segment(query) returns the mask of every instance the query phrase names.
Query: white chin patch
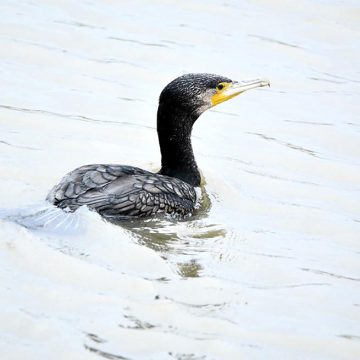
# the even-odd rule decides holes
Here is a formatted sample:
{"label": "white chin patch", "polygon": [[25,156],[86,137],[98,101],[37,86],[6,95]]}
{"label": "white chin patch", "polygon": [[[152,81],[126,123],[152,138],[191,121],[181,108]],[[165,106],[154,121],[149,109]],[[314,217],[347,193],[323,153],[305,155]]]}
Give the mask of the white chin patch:
{"label": "white chin patch", "polygon": [[199,104],[201,101],[202,105],[201,105],[197,108],[197,112],[199,116],[200,115],[204,112],[212,107],[212,103],[211,99],[214,94],[214,91],[210,90],[208,90],[204,93],[200,94],[197,96]]}

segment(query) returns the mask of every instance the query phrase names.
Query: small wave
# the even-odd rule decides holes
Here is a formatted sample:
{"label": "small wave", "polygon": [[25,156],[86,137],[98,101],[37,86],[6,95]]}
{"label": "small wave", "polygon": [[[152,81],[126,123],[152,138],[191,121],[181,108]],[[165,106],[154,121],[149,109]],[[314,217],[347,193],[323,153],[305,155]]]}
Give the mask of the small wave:
{"label": "small wave", "polygon": [[51,232],[72,233],[77,232],[80,228],[80,217],[78,213],[73,213],[67,212],[49,204],[37,204],[25,208],[13,209],[0,209],[0,218],[20,225],[28,229],[42,231]]}

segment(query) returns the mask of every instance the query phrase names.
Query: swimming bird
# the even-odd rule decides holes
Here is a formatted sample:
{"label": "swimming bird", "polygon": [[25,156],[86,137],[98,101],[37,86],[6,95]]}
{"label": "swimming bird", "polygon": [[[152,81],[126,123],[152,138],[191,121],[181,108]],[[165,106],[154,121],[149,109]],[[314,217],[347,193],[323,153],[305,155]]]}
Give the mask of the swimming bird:
{"label": "swimming bird", "polygon": [[155,173],[128,165],[96,164],[82,166],[68,173],[50,192],[47,197],[48,201],[60,208],[73,211],[84,205],[96,211],[105,218],[118,220],[152,216],[156,214],[168,214],[178,218],[183,218],[191,214],[195,209],[197,198],[195,188],[200,186],[201,178],[192,148],[191,135],[193,125],[203,112],[250,89],[271,85],[269,81],[261,79],[237,82],[225,77],[217,75],[196,73],[183,75],[170,82],[163,90],[160,95],[157,116],[157,129],[161,155],[161,168],[159,172]]}

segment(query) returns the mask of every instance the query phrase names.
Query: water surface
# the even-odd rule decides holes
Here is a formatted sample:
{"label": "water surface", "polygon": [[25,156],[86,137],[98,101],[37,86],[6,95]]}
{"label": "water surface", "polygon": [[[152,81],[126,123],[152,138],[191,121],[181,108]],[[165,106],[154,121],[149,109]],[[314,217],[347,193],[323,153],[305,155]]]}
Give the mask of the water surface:
{"label": "water surface", "polygon": [[[0,164],[1,197],[0,256],[0,352],[3,359],[188,359],[358,359],[360,351],[360,112],[359,108],[360,80],[359,6],[357,1],[215,1],[178,2],[174,1],[90,1],[78,2],[1,1],[0,10]],[[155,125],[158,94],[170,80],[188,71],[217,73],[240,80],[267,76],[273,87],[251,91],[204,114],[195,125],[193,137],[195,154],[204,177],[207,197],[203,208],[190,221],[178,222],[163,219],[136,221],[119,226],[107,222],[85,208],[72,215],[56,211],[43,201],[49,189],[67,172],[80,165],[92,163],[122,163],[157,170],[160,162]]]}

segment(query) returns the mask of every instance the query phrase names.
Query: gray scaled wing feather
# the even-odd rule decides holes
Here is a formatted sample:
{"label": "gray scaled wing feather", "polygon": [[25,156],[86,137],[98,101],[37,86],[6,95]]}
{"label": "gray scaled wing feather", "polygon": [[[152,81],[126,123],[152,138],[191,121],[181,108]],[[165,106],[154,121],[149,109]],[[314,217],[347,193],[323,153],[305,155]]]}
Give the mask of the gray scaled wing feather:
{"label": "gray scaled wing feather", "polygon": [[48,201],[61,208],[73,211],[84,204],[106,217],[113,218],[144,217],[159,213],[167,213],[182,217],[193,212],[196,201],[196,192],[192,186],[178,179],[152,173],[135,167],[122,165],[95,165],[82,166],[67,174],[50,192],[47,197]]}

